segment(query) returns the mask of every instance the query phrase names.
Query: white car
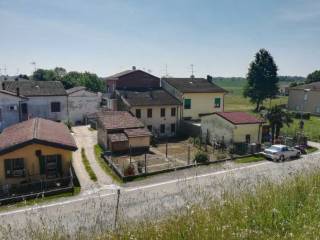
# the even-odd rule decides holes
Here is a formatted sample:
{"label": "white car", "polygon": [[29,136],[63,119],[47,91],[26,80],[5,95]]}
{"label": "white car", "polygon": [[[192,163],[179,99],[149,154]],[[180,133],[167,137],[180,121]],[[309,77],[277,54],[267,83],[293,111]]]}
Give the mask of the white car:
{"label": "white car", "polygon": [[292,158],[299,158],[301,154],[300,150],[286,146],[287,145],[272,145],[272,146],[264,150],[262,153],[267,159],[270,159],[274,161],[283,161]]}

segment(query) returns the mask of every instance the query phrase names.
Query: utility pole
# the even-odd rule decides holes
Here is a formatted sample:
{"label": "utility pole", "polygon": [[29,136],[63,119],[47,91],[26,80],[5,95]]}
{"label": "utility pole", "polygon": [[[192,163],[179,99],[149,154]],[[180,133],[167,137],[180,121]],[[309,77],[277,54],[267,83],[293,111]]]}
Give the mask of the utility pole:
{"label": "utility pole", "polygon": [[115,230],[117,226],[118,214],[119,205],[120,195],[120,189],[121,188],[117,189],[117,201],[116,206],[115,217],[114,224],[114,228]]}
{"label": "utility pole", "polygon": [[34,61],[30,63],[30,64],[34,66],[34,71],[36,71],[36,62]]}

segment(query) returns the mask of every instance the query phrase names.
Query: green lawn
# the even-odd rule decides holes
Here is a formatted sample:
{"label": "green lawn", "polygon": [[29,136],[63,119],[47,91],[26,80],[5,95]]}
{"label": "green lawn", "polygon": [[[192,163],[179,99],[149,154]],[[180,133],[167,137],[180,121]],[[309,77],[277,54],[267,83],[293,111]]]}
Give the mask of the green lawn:
{"label": "green lawn", "polygon": [[259,155],[254,155],[252,156],[247,157],[236,159],[235,162],[238,163],[245,163],[256,162],[261,161],[266,159],[263,156]]}
{"label": "green lawn", "polygon": [[[320,119],[319,117],[311,116],[310,120],[304,120],[304,133],[308,138],[310,140],[319,142],[320,140]],[[289,127],[285,126],[281,131],[282,134],[289,136],[293,136],[298,132],[300,132],[299,125],[300,119],[294,119],[294,121]]]}
{"label": "green lawn", "polygon": [[103,170],[107,175],[111,176],[111,177],[114,181],[118,183],[122,183],[123,182],[121,178],[117,176],[114,172],[107,164],[104,160],[103,158],[102,160],[101,154],[103,151],[103,150],[100,145],[98,145],[98,144],[94,146],[95,154],[96,159],[98,163]]}
{"label": "green lawn", "polygon": [[308,147],[306,150],[307,154],[308,154],[318,151],[319,149],[315,147]]}

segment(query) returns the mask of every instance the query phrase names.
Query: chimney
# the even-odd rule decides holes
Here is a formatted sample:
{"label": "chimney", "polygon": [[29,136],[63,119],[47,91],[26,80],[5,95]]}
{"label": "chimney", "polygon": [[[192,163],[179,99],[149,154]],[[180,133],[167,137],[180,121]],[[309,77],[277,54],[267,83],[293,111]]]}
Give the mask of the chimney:
{"label": "chimney", "polygon": [[20,96],[20,88],[18,87],[17,86],[16,91],[17,96]]}
{"label": "chimney", "polygon": [[136,70],[136,66],[132,66],[132,70]]}
{"label": "chimney", "polygon": [[211,75],[207,75],[207,81],[211,83],[213,82],[213,77]]}
{"label": "chimney", "polygon": [[5,90],[5,84],[6,83],[2,82],[2,90]]}

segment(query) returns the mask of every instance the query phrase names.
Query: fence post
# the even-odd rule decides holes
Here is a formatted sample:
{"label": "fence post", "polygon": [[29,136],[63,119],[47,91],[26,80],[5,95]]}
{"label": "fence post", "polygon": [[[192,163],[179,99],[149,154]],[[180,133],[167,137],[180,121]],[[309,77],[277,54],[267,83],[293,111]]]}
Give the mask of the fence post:
{"label": "fence post", "polygon": [[147,156],[145,152],[145,175],[147,172]]}
{"label": "fence post", "polygon": [[129,148],[130,162],[130,166],[131,164],[131,155],[132,153],[131,146],[130,144]]}
{"label": "fence post", "polygon": [[167,159],[168,151],[168,141],[166,141],[166,157]]}
{"label": "fence post", "polygon": [[188,165],[190,165],[190,145],[188,145]]}
{"label": "fence post", "polygon": [[119,203],[120,197],[120,189],[117,189],[117,198],[116,209],[115,216],[114,225],[114,229],[116,229],[118,216]]}

